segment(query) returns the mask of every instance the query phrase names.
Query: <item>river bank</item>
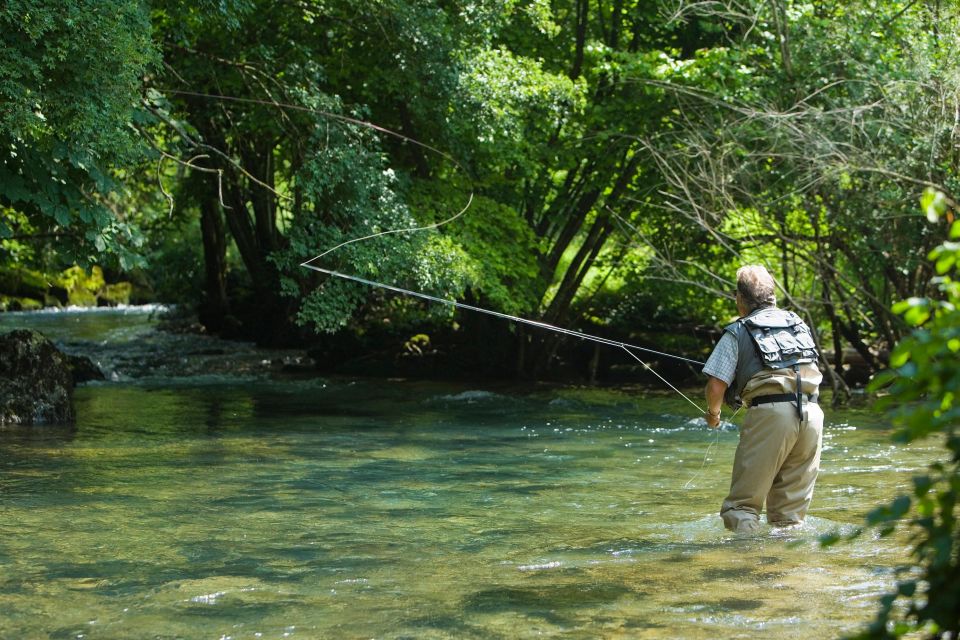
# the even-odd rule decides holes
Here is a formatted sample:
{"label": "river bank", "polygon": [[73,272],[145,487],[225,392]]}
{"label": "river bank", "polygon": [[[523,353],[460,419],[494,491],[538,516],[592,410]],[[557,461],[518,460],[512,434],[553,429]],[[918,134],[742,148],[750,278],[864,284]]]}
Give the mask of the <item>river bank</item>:
{"label": "river bank", "polygon": [[[677,393],[639,364],[621,369],[610,379],[592,381],[581,375],[564,375],[564,371],[540,380],[527,380],[511,371],[492,371],[483,367],[465,366],[464,356],[432,348],[425,335],[418,341],[395,342],[391,348],[348,356],[334,357],[316,345],[284,349],[258,347],[254,342],[225,339],[206,333],[193,315],[165,304],[104,307],[52,307],[37,311],[0,313],[0,333],[23,328],[34,329],[49,337],[66,355],[89,359],[108,382],[125,382],[175,378],[218,379],[302,379],[332,377],[348,379],[436,382],[454,382],[519,393],[534,393],[541,390],[592,389],[628,395],[644,394],[653,397],[679,397]],[[671,362],[657,370],[682,393],[701,405],[702,376],[696,366]],[[856,393],[845,403],[854,408],[868,406],[873,399],[863,393]],[[831,403],[831,391],[824,387],[824,404]],[[615,352],[621,350],[589,344]]]}

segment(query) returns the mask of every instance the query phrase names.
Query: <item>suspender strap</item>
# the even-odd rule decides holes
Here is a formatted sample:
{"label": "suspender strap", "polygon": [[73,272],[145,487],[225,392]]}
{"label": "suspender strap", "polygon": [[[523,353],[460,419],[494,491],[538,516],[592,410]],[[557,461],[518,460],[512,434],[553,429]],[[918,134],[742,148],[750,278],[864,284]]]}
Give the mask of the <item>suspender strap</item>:
{"label": "suspender strap", "polygon": [[796,405],[798,420],[803,421],[801,380],[799,370],[799,364],[795,364],[794,368],[796,379]]}

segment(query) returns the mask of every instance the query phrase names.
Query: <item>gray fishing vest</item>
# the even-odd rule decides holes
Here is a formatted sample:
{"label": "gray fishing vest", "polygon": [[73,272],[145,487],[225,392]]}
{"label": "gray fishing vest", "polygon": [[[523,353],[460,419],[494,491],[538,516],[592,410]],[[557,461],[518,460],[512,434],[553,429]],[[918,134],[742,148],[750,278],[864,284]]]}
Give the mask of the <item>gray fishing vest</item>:
{"label": "gray fishing vest", "polygon": [[735,378],[725,393],[725,401],[732,406],[738,406],[741,393],[749,380],[763,369],[774,369],[793,368],[797,376],[798,408],[800,403],[800,389],[799,364],[816,363],[819,355],[809,328],[796,313],[772,307],[759,309],[725,327],[724,331],[732,334],[738,341],[738,359]]}

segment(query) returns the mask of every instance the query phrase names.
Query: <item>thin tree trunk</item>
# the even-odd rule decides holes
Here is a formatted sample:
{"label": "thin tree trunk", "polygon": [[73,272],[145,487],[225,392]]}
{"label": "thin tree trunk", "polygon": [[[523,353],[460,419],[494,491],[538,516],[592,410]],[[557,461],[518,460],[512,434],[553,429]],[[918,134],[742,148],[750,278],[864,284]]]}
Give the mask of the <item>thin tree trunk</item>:
{"label": "thin tree trunk", "polygon": [[245,160],[245,170],[263,184],[251,184],[249,192],[254,215],[255,240],[261,260],[277,249],[276,210],[276,197],[274,193],[273,146],[271,142],[262,141],[257,143]]}
{"label": "thin tree trunk", "polygon": [[[429,164],[425,155],[424,149],[420,145],[414,144],[407,144],[403,147],[411,155],[416,169],[415,173],[418,178],[425,179],[430,176]],[[404,101],[399,101],[397,105],[397,111],[399,115],[401,124],[401,133],[408,138],[412,140],[418,140],[419,133],[415,128],[413,121],[406,104]]]}
{"label": "thin tree trunk", "polygon": [[775,24],[777,31],[782,63],[786,77],[792,81],[794,76],[789,39],[789,27],[787,15],[782,0],[771,0]]}
{"label": "thin tree trunk", "polygon": [[601,194],[600,189],[596,189],[583,195],[577,203],[576,208],[569,216],[561,233],[542,264],[541,274],[548,283],[551,279],[563,256],[581,229],[589,213],[595,205]]}
{"label": "thin tree trunk", "polygon": [[265,266],[260,252],[243,189],[235,180],[228,181],[225,174],[223,188],[229,208],[225,210],[224,216],[230,233],[234,240],[241,258],[256,287],[265,281]]}
{"label": "thin tree trunk", "polygon": [[607,44],[613,50],[619,49],[620,33],[622,29],[623,15],[623,0],[615,0],[612,7],[611,28]]}
{"label": "thin tree trunk", "polygon": [[570,78],[576,80],[581,75],[584,57],[584,53],[587,31],[589,7],[589,0],[577,0],[576,23],[576,34],[574,60],[570,73]]}
{"label": "thin tree trunk", "polygon": [[545,320],[549,323],[556,323],[565,315],[582,282],[613,229],[608,216],[597,217],[586,238],[567,269],[558,289],[544,315]]}
{"label": "thin tree trunk", "polygon": [[205,270],[205,298],[200,307],[199,320],[210,331],[220,331],[224,326],[225,319],[229,312],[229,307],[226,286],[226,253],[227,243],[223,219],[221,215],[218,201],[203,193],[200,200],[201,224]]}

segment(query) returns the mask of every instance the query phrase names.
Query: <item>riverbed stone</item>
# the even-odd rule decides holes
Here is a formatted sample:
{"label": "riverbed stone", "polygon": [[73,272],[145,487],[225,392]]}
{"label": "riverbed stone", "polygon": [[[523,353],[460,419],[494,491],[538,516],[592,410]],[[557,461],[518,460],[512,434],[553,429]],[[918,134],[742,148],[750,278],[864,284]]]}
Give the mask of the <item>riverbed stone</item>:
{"label": "riverbed stone", "polygon": [[90,358],[85,356],[65,354],[72,374],[74,385],[91,381],[101,381],[106,379],[104,374],[97,364]]}
{"label": "riverbed stone", "polygon": [[0,424],[52,424],[73,422],[72,394],[74,381],[68,358],[63,354],[41,333],[31,330],[16,330],[0,336]]}

